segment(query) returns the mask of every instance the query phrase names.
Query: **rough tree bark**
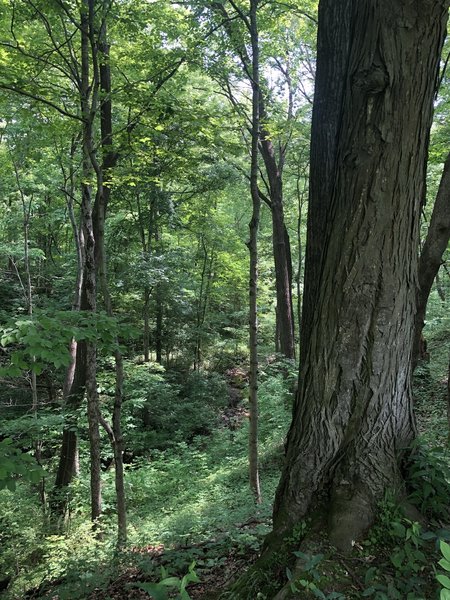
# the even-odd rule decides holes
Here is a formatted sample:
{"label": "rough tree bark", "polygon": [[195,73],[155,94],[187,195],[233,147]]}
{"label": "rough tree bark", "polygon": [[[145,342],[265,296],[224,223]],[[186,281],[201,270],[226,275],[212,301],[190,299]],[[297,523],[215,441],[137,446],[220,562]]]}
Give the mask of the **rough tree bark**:
{"label": "rough tree bark", "polygon": [[417,296],[417,304],[414,329],[414,340],[412,354],[413,369],[415,368],[420,358],[421,339],[425,323],[426,307],[433,283],[436,278],[441,265],[443,255],[447,247],[450,236],[450,152],[445,162],[425,242],[420,256],[418,273],[419,285]]}
{"label": "rough tree bark", "polygon": [[286,461],[274,505],[274,530],[280,536],[322,502],[329,519],[331,540],[339,547],[348,550],[373,522],[376,506],[386,489],[401,490],[402,480],[399,464],[401,453],[415,435],[410,389],[412,333],[414,320],[419,216],[424,183],[424,171],[439,57],[445,32],[449,0],[322,0],[319,9],[318,58],[311,152],[311,178],[302,343],[302,377],[287,444]]}

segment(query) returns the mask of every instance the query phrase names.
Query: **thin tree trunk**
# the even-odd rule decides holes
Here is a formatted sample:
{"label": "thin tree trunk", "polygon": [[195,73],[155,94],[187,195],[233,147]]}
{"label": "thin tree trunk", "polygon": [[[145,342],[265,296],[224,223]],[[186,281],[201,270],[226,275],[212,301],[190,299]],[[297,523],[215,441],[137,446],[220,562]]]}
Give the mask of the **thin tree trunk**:
{"label": "thin tree trunk", "polygon": [[[289,261],[291,256],[289,236],[286,236],[284,219],[283,188],[282,177],[287,145],[283,144],[277,158],[270,133],[261,125],[267,117],[267,101],[260,87],[259,92],[259,148],[265,165],[269,186],[270,205],[272,217],[272,235],[275,270],[275,280],[277,300],[277,314],[280,345],[280,350],[287,358],[295,358],[295,349],[292,298],[292,265]],[[230,16],[221,2],[213,2],[212,6],[224,19],[223,26],[231,43],[236,45],[236,51],[241,63],[244,74],[253,85],[251,74],[252,70],[252,62],[244,45],[237,44],[232,23]],[[292,118],[291,106],[288,119]],[[241,12],[240,17],[245,19],[245,15]]]}
{"label": "thin tree trunk", "polygon": [[[106,212],[110,196],[110,188],[105,179],[111,177],[111,169],[115,166],[116,156],[113,152],[111,86],[111,79],[109,61],[109,46],[107,42],[106,18],[104,15],[100,31],[100,44],[99,78],[102,95],[100,109],[103,158],[102,166],[97,165],[97,193],[96,204],[97,236],[95,240],[97,249],[96,258],[96,266],[103,295],[106,312],[110,318],[115,318],[107,279],[107,269],[105,243],[105,226]],[[123,438],[121,424],[121,414],[123,399],[123,382],[124,376],[123,361],[118,339],[116,336],[114,353],[115,365],[115,390],[114,403],[111,428],[98,411],[100,421],[107,431],[112,447],[114,456],[116,501],[118,525],[118,546],[126,544],[127,534],[127,526],[123,458]]]}
{"label": "thin tree trunk", "polygon": [[[92,25],[94,9],[92,0],[83,0],[81,15],[81,71],[82,83],[81,96],[83,123],[83,136],[82,143],[83,165],[82,202],[81,210],[85,245],[85,261],[84,288],[88,309],[94,317],[97,308],[96,257],[96,249],[93,220],[92,192],[91,188],[93,148],[93,125],[92,120],[95,115],[97,87],[98,81],[94,85],[92,92],[90,86],[90,37],[93,33]],[[92,521],[97,524],[102,510],[101,487],[100,437],[99,424],[100,417],[96,375],[97,369],[97,350],[95,341],[89,340],[86,344],[86,387],[90,453],[91,514]]]}
{"label": "thin tree trunk", "polygon": [[[66,500],[61,496],[62,492],[72,481],[79,471],[78,450],[78,441],[77,434],[75,430],[76,424],[76,418],[71,414],[66,417],[66,421],[61,446],[58,467],[54,485],[56,494],[54,500],[52,500],[52,512],[56,515],[64,515],[67,505]],[[69,411],[76,410],[80,405],[84,397],[86,380],[86,343],[83,341],[74,345],[76,354],[75,363],[75,367],[72,381],[65,397],[65,406]]]}
{"label": "thin tree trunk", "polygon": [[150,358],[150,334],[149,315],[149,311],[150,291],[147,285],[144,290],[143,315],[144,320],[143,337],[143,346],[144,362],[149,362]]}
{"label": "thin tree trunk", "polygon": [[[67,503],[61,495],[61,491],[68,486],[79,471],[78,442],[76,430],[76,418],[71,414],[65,420],[57,473],[54,487],[55,493],[50,506],[54,514],[65,515],[67,507]],[[70,152],[71,163],[69,169],[67,176],[61,160],[61,167],[65,181],[65,188],[69,218],[72,228],[76,251],[77,261],[77,273],[74,296],[71,309],[77,313],[81,307],[84,265],[84,241],[82,228],[78,226],[74,212],[74,197],[75,191],[73,162],[78,141],[73,137]],[[83,399],[85,388],[85,381],[86,355],[84,342],[77,343],[76,339],[72,339],[69,349],[70,357],[70,362],[67,368],[63,386],[63,403],[66,408],[75,409],[79,407]]]}
{"label": "thin tree trunk", "polygon": [[[296,188],[298,207],[297,232],[298,256],[298,270],[296,278],[297,294],[297,306],[298,334],[301,330],[302,296],[301,284],[302,280],[302,274],[303,254],[301,233],[303,218],[303,209],[306,186],[307,185],[306,180],[305,173],[303,173],[303,177],[305,177],[305,182],[302,192],[300,189],[300,179],[301,175],[300,168],[300,164],[299,162],[296,183]],[[301,344],[301,338],[300,340],[300,346]]]}
{"label": "thin tree trunk", "polygon": [[[295,358],[295,348],[292,297],[292,268],[290,242],[284,220],[283,194],[282,187],[282,174],[280,166],[277,162],[273,146],[268,133],[262,128],[260,145],[261,153],[265,163],[269,181],[272,222],[272,234],[277,304],[276,317],[278,321],[278,327],[280,347],[280,352],[288,358]],[[260,109],[265,107],[260,99]]]}
{"label": "thin tree trunk", "polygon": [[419,286],[417,294],[417,305],[414,329],[414,339],[412,355],[413,368],[417,366],[418,361],[422,358],[420,350],[423,345],[421,340],[425,323],[426,308],[433,282],[437,276],[442,260],[443,255],[447,247],[450,236],[450,152],[445,162],[425,242],[422,249],[419,262]]}
{"label": "thin tree trunk", "polygon": [[447,445],[450,446],[450,358],[449,360],[448,374],[447,381],[447,415],[448,435]]}
{"label": "thin tree trunk", "polygon": [[[148,227],[148,242],[147,244],[146,232],[146,228],[144,224],[144,217],[141,209],[140,194],[138,190],[136,197],[138,217],[139,234],[141,239],[142,251],[144,256],[150,256],[153,231],[154,210],[152,201],[150,208],[150,215]],[[150,305],[150,300],[152,289],[149,285],[145,285],[143,296],[143,319],[144,323],[143,332],[143,350],[144,362],[150,362],[150,317],[149,313]]]}
{"label": "thin tree trunk", "polygon": [[[16,180],[22,203],[23,216],[24,250],[24,260],[26,279],[26,285],[25,289],[26,297],[27,314],[31,317],[33,316],[33,293],[29,252],[29,228],[33,196],[31,196],[27,204],[25,193],[22,188],[16,163],[14,163],[14,168]],[[32,366],[30,374],[30,386],[32,398],[32,414],[37,421],[39,404],[36,373],[34,369],[35,358],[33,355],[32,360]],[[46,502],[45,481],[43,477],[39,484],[39,495],[45,513]],[[41,465],[41,442],[38,436],[35,442],[35,458],[37,463]]]}
{"label": "thin tree trunk", "polygon": [[162,364],[163,343],[163,335],[162,331],[163,323],[163,309],[161,288],[161,284],[159,282],[156,286],[156,324],[155,339],[156,361],[158,364]]}
{"label": "thin tree trunk", "polygon": [[202,268],[200,283],[200,288],[197,302],[196,319],[196,334],[193,369],[195,371],[200,369],[201,359],[202,331],[201,333],[202,320],[201,318],[202,312],[203,296],[205,283],[208,254],[204,239],[204,233],[201,234],[199,244],[203,253]]}
{"label": "thin tree trunk", "polygon": [[258,0],[250,0],[250,27],[252,50],[252,133],[251,156],[250,187],[252,203],[252,216],[249,226],[250,238],[248,245],[250,256],[249,289],[249,333],[250,355],[249,406],[249,470],[250,486],[257,504],[262,502],[259,475],[258,438],[258,322],[257,304],[258,284],[258,235],[260,215],[260,197],[258,187],[258,150],[259,128],[259,41],[257,17]]}
{"label": "thin tree trunk", "polygon": [[[155,341],[156,361],[158,364],[162,364],[163,344],[163,315],[164,309],[161,283],[159,281],[156,285],[156,322]],[[159,243],[160,239],[159,232],[157,196],[151,201],[151,221],[149,225],[149,248],[150,246],[152,228],[154,232],[155,248],[160,251]]]}

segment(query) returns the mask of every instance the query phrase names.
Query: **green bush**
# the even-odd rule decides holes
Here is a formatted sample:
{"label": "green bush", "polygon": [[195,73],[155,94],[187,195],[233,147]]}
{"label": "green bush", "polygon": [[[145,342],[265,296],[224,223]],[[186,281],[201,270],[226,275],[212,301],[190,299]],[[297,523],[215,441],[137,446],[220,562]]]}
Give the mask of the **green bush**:
{"label": "green bush", "polygon": [[432,519],[443,520],[447,523],[450,516],[450,509],[448,500],[450,496],[450,469],[449,450],[441,447],[429,448],[419,440],[415,445],[410,456],[410,460],[407,471],[407,480],[410,490],[409,500],[420,510],[422,514]]}
{"label": "green bush", "polygon": [[[152,364],[127,366],[127,377],[125,382],[124,423],[124,430],[127,431],[126,448],[136,454],[144,454],[154,450],[164,450],[183,442],[190,442],[197,436],[210,435],[218,423],[219,409],[225,407],[228,399],[227,385],[219,375],[194,372],[184,377],[166,373],[162,367]],[[113,396],[112,383],[105,382],[106,395]]]}

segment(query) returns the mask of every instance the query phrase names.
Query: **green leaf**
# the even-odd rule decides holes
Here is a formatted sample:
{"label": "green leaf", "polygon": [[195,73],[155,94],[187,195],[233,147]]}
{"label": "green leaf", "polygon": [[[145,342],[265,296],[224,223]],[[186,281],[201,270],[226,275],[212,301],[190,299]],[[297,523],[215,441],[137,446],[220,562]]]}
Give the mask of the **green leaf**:
{"label": "green leaf", "polygon": [[430,531],[426,531],[426,532],[421,533],[420,538],[423,540],[428,541],[436,538],[436,536],[435,532]]}
{"label": "green leaf", "polygon": [[200,580],[198,576],[195,572],[189,572],[183,577],[182,581],[186,583],[186,584],[189,583],[193,582],[196,583],[200,582]]}
{"label": "green leaf", "polygon": [[168,600],[167,591],[163,588],[158,585],[160,584],[150,583],[139,583],[134,585],[134,587],[138,587],[153,597],[154,600]]}
{"label": "green leaf", "polygon": [[400,568],[402,564],[405,557],[405,554],[402,550],[391,556],[391,561],[393,565],[397,568]]}
{"label": "green leaf", "polygon": [[437,573],[436,578],[441,585],[449,590],[450,590],[450,578],[447,576],[443,574],[438,574]]}
{"label": "green leaf", "polygon": [[180,583],[180,579],[177,577],[167,577],[159,582],[159,585],[161,585],[169,587],[178,587]]}
{"label": "green leaf", "polygon": [[392,526],[392,531],[395,536],[400,538],[404,538],[406,534],[406,530],[405,526],[400,523],[396,521],[394,521],[391,526]]}
{"label": "green leaf", "polygon": [[442,589],[440,593],[440,600],[450,600],[450,590],[446,589]]}
{"label": "green leaf", "polygon": [[370,567],[366,572],[364,581],[365,581],[366,586],[367,585],[372,582],[375,578],[377,573],[377,568],[375,567]]}
{"label": "green leaf", "polygon": [[449,561],[446,559],[441,559],[438,564],[445,570],[448,571],[450,571],[450,561]]}
{"label": "green leaf", "polygon": [[446,560],[450,561],[450,545],[446,542],[442,540],[440,542],[440,548],[441,552]]}

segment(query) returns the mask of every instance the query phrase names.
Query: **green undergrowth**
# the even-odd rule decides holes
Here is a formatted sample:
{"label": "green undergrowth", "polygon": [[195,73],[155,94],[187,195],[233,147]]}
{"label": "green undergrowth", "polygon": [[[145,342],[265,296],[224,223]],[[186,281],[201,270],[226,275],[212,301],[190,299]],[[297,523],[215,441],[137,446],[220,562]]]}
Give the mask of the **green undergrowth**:
{"label": "green undergrowth", "polygon": [[448,442],[448,424],[446,416],[447,410],[447,380],[449,368],[450,352],[450,312],[448,308],[448,301],[444,303],[434,289],[429,299],[426,322],[423,333],[427,343],[427,350],[430,359],[418,365],[414,375],[414,389],[415,407],[420,435],[429,446],[443,445]]}
{"label": "green undergrowth", "polygon": [[[237,556],[254,555],[269,528],[271,505],[279,475],[284,439],[290,416],[290,380],[272,368],[262,375],[260,390],[261,415],[260,446],[263,503],[256,507],[248,486],[247,454],[248,420],[245,414],[245,396],[239,419],[231,429],[222,423],[220,406],[223,401],[223,385],[216,378],[210,388],[198,382],[185,381],[184,397],[188,398],[187,386],[194,387],[194,404],[200,412],[205,390],[216,390],[222,397],[209,400],[209,406],[216,406],[211,432],[205,435],[192,435],[192,427],[184,423],[184,438],[175,434],[173,441],[161,443],[162,449],[149,449],[145,454],[140,445],[131,464],[126,467],[126,489],[128,506],[129,542],[126,551],[118,556],[115,552],[114,474],[112,469],[103,473],[103,490],[104,512],[102,541],[96,539],[88,522],[89,509],[88,505],[89,491],[87,449],[83,436],[81,451],[82,476],[72,485],[68,528],[64,535],[52,535],[38,501],[37,488],[23,481],[18,482],[16,492],[1,491],[0,544],[2,548],[0,559],[0,572],[13,580],[2,597],[9,600],[23,598],[28,590],[34,590],[35,597],[56,597],[74,600],[88,597],[95,589],[104,587],[123,570],[136,566],[147,578],[157,576],[152,558],[156,549],[170,561],[167,567],[182,575],[195,559],[200,578],[203,571],[217,566],[232,552]],[[168,412],[171,408],[167,400],[174,392],[182,390],[184,384],[170,380],[162,397]],[[137,424],[137,416],[145,407],[146,396],[139,406],[127,407],[126,418],[131,425]],[[158,379],[152,390],[164,387],[164,379]],[[154,405],[157,399],[153,393],[149,401]],[[160,440],[166,435],[162,426]]]}
{"label": "green undergrowth", "polygon": [[306,527],[296,546],[289,540],[264,563],[257,564],[239,579],[231,590],[222,594],[221,600],[272,600],[276,597],[286,599],[356,600],[363,598],[381,600],[447,600],[450,589],[450,563],[446,557],[450,552],[450,530],[435,521],[432,525],[424,526],[408,518],[399,506],[387,497],[380,506],[378,519],[365,541],[355,544],[351,555],[343,555],[330,545],[324,534]]}
{"label": "green undergrowth", "polygon": [[[195,561],[195,572],[207,590],[202,600],[216,598],[257,556],[263,539],[270,528],[271,505],[280,473],[284,439],[290,419],[295,370],[272,359],[262,365],[260,388],[260,450],[263,503],[256,507],[249,489],[247,462],[248,426],[245,381],[239,383],[242,402],[229,418],[229,384],[219,374],[166,372],[158,367],[127,361],[126,400],[124,407],[124,426],[129,463],[126,467],[126,489],[128,506],[129,544],[119,555],[115,549],[114,469],[103,471],[104,518],[102,522],[103,538],[99,542],[89,523],[89,494],[88,459],[85,416],[79,412],[82,473],[70,490],[70,515],[64,535],[54,535],[39,504],[38,484],[18,478],[15,491],[0,490],[0,582],[12,578],[7,591],[1,597],[7,600],[29,597],[67,600],[107,598],[111,584],[123,577],[122,598],[131,583],[161,581],[161,565],[170,578],[183,578]],[[391,497],[386,497],[380,507],[378,520],[365,541],[356,545],[351,556],[342,556],[328,544],[323,532],[310,535],[304,523],[261,569],[248,569],[245,593],[227,597],[251,600],[271,600],[283,585],[289,598],[404,600],[447,600],[445,583],[450,581],[443,545],[449,540],[450,456],[447,444],[446,385],[450,323],[448,314],[435,296],[432,315],[425,330],[431,360],[416,371],[414,391],[420,438],[405,466],[408,483],[408,510],[398,506]],[[5,433],[27,447],[37,427],[44,442],[44,466],[47,472],[46,487],[50,490],[56,464],[61,415],[48,413],[35,422],[24,414],[3,424]],[[113,367],[106,360],[99,383],[104,414],[108,415],[113,399]],[[104,459],[112,453],[104,437]],[[15,432],[34,432],[28,436]]]}
{"label": "green undergrowth", "polygon": [[351,555],[343,555],[330,545],[324,532],[327,528],[322,516],[318,524],[310,526],[301,523],[296,532],[266,559],[259,562],[238,580],[233,588],[222,596],[224,600],[272,600],[282,588],[284,599],[356,600],[360,598],[370,598],[376,600],[447,600],[450,596],[450,562],[446,557],[450,552],[450,512],[448,500],[450,496],[450,452],[446,447],[430,448],[425,440],[418,440],[412,449],[407,471],[409,495],[400,505],[393,495],[388,494],[380,504],[377,520],[364,540],[355,544]]}

